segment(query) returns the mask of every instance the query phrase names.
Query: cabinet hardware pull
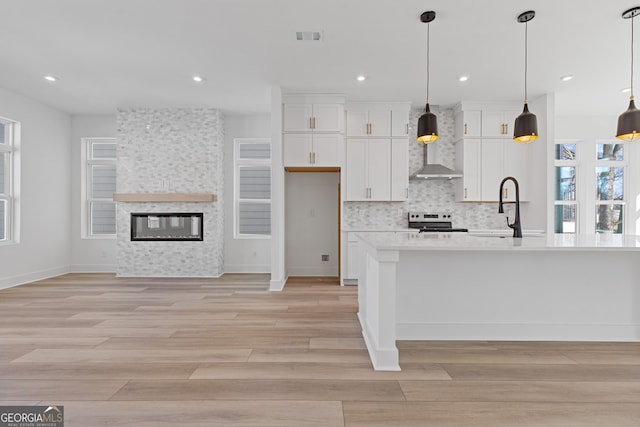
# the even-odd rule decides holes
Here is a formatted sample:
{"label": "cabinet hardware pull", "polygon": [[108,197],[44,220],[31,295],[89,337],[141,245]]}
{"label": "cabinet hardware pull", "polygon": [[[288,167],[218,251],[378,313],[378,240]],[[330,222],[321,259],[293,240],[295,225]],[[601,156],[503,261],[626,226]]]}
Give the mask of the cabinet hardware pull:
{"label": "cabinet hardware pull", "polygon": [[468,131],[468,127],[466,122],[464,125],[464,135],[467,135]]}
{"label": "cabinet hardware pull", "polygon": [[505,123],[505,134],[506,136],[509,132],[508,128],[509,128],[508,122],[506,125]]}
{"label": "cabinet hardware pull", "polygon": [[313,164],[317,163],[316,162],[316,152],[313,152]]}
{"label": "cabinet hardware pull", "polygon": [[409,135],[409,125],[410,124],[406,123],[406,135]]}
{"label": "cabinet hardware pull", "polygon": [[313,120],[313,129],[317,128],[316,127],[316,118],[314,115]]}
{"label": "cabinet hardware pull", "polygon": [[312,155],[311,151],[309,154],[309,164],[313,164]]}
{"label": "cabinet hardware pull", "polygon": [[409,196],[409,189],[407,186],[406,191],[406,197],[408,200]]}
{"label": "cabinet hardware pull", "polygon": [[505,188],[504,191],[504,197],[505,199],[508,198],[508,188]]}
{"label": "cabinet hardware pull", "polygon": [[468,197],[467,188],[464,188],[464,198],[466,199]]}
{"label": "cabinet hardware pull", "polygon": [[312,122],[313,118],[311,117],[309,117],[309,128],[312,129],[313,129],[313,125]]}

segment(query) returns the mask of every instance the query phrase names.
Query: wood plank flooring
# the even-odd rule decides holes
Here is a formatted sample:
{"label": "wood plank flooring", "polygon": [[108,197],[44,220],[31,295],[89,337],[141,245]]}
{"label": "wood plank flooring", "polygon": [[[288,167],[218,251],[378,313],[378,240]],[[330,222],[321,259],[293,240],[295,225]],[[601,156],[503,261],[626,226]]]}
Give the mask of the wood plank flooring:
{"label": "wood plank flooring", "polygon": [[109,274],[70,274],[0,291],[0,405],[65,405],[66,427],[121,426],[152,427],[198,426],[253,427],[458,426],[640,426],[640,343],[399,341],[401,372],[376,372],[372,370],[357,319],[357,287],[339,287],[337,280],[312,278],[291,279],[282,292],[268,292],[268,275],[226,275],[218,279],[185,279],[117,278]]}

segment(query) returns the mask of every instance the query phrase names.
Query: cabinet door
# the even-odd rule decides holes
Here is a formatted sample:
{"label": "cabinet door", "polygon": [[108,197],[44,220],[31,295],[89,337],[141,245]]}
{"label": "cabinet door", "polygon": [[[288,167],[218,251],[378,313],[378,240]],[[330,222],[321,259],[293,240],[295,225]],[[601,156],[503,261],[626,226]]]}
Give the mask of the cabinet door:
{"label": "cabinet door", "polygon": [[393,109],[391,112],[391,136],[396,137],[405,137],[409,135],[409,111],[404,109]]}
{"label": "cabinet door", "polygon": [[346,130],[347,136],[356,137],[366,137],[368,129],[368,112],[365,110],[347,110],[346,117]]}
{"label": "cabinet door", "polygon": [[310,104],[296,104],[294,103],[290,104],[283,104],[283,132],[306,132],[312,130],[311,126],[312,122],[311,120],[313,112],[312,105]]}
{"label": "cabinet door", "polygon": [[308,134],[285,134],[283,137],[283,163],[285,167],[292,166],[301,166],[306,167],[311,166],[312,156],[312,135]]}
{"label": "cabinet door", "polygon": [[313,104],[313,124],[314,126],[313,131],[320,132],[333,132],[344,133],[344,105],[340,104]]}
{"label": "cabinet door", "polygon": [[461,137],[480,137],[482,134],[481,130],[482,122],[481,118],[482,116],[481,111],[477,110],[471,110],[462,112],[457,117],[457,134]]}
{"label": "cabinet door", "polygon": [[388,109],[373,109],[368,112],[369,120],[369,136],[379,137],[387,137],[391,136],[391,111]]}
{"label": "cabinet door", "polygon": [[481,201],[481,150],[482,144],[480,139],[465,139],[458,142],[455,147],[456,159],[456,167],[463,172],[463,177],[455,180],[456,190],[456,201]]}
{"label": "cabinet door", "polygon": [[345,163],[346,185],[345,200],[350,201],[359,201],[368,200],[367,164],[367,139],[348,139],[346,143],[346,159]]}
{"label": "cabinet door", "polygon": [[357,241],[353,241],[349,240],[347,244],[347,270],[345,278],[350,279],[357,279],[358,277],[359,254],[358,251],[359,244]]}
{"label": "cabinet door", "polygon": [[312,154],[311,158],[314,166],[318,167],[331,166],[336,166],[338,167],[342,165],[342,158],[343,136],[338,134],[314,134],[312,137]]}
{"label": "cabinet door", "polygon": [[408,167],[408,140],[406,137],[401,139],[392,139],[391,144],[391,201],[404,201],[408,199],[409,176]]}
{"label": "cabinet door", "polygon": [[481,190],[482,201],[499,201],[499,188],[501,180],[504,178],[503,163],[503,157],[504,145],[513,142],[505,139],[482,139],[482,152],[481,173],[482,177]]}
{"label": "cabinet door", "polygon": [[505,123],[503,120],[503,116],[502,111],[488,110],[483,110],[481,115],[482,137],[489,137],[493,138],[498,137],[503,137],[508,134],[505,128]]}
{"label": "cabinet door", "polygon": [[368,142],[368,159],[367,166],[369,189],[369,200],[380,201],[389,201],[391,197],[391,139],[370,139]]}
{"label": "cabinet door", "polygon": [[[531,154],[530,145],[526,144],[522,144],[511,141],[512,142],[505,145],[503,154],[504,162],[503,168],[504,176],[513,176],[519,182],[520,201],[529,201],[529,196],[528,192],[529,186],[529,170],[528,166]],[[512,186],[505,194],[505,200],[511,201],[515,201],[515,192]]]}

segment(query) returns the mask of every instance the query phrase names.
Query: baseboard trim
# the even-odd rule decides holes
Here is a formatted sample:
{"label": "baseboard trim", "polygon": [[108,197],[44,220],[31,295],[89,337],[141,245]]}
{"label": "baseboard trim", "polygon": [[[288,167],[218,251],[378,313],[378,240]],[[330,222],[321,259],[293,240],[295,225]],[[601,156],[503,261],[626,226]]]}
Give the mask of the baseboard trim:
{"label": "baseboard trim", "polygon": [[224,264],[224,272],[227,273],[258,273],[256,274],[271,273],[271,265],[252,265],[234,264],[228,265],[230,264]]}
{"label": "baseboard trim", "polygon": [[114,264],[72,264],[70,267],[70,272],[75,273],[116,273],[117,266]]}
{"label": "baseboard trim", "polygon": [[17,286],[24,284],[46,279],[70,273],[71,271],[68,265],[63,267],[59,267],[12,276],[4,278],[0,278],[0,289],[4,289]]}

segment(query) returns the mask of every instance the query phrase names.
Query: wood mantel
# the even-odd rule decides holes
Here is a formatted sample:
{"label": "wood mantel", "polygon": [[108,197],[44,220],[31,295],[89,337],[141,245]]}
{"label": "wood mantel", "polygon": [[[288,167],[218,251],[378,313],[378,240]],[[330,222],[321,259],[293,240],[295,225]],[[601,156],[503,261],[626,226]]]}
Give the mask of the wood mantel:
{"label": "wood mantel", "polygon": [[113,200],[119,202],[212,202],[216,200],[215,194],[201,193],[117,193],[113,195]]}

